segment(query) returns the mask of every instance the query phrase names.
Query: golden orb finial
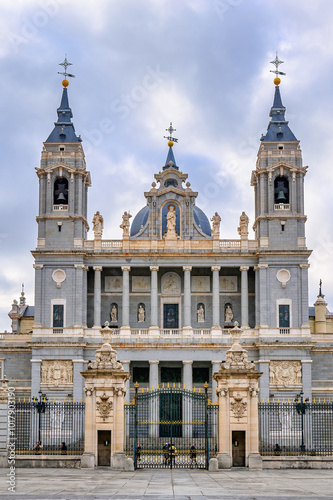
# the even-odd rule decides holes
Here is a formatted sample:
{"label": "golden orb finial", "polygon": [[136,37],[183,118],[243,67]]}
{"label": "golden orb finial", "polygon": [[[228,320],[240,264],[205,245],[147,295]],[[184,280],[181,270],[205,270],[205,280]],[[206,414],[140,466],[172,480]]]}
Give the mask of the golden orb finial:
{"label": "golden orb finial", "polygon": [[173,148],[174,142],[170,140],[169,142],[168,140],[168,145],[171,149],[172,146]]}
{"label": "golden orb finial", "polygon": [[65,78],[62,82],[62,84],[64,88],[68,87],[69,83],[70,82],[66,79]]}
{"label": "golden orb finial", "polygon": [[273,81],[276,86],[277,86],[281,83],[281,79],[279,77],[275,77]]}

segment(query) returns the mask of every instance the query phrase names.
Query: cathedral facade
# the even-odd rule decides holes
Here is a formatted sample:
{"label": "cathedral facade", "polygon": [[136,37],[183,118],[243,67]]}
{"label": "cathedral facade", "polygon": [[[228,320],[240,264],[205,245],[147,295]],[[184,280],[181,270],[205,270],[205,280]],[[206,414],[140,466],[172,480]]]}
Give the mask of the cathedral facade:
{"label": "cathedral facade", "polygon": [[262,374],[260,381],[260,398],[293,397],[302,391],[306,397],[325,397],[333,394],[333,361],[332,322],[321,288],[314,308],[309,309],[308,286],[309,251],[305,239],[304,185],[307,168],[303,166],[300,143],[289,127],[280,93],[280,83],[276,80],[268,130],[259,142],[257,161],[251,177],[255,204],[254,239],[249,239],[249,219],[244,211],[240,213],[239,225],[232,240],[220,239],[220,214],[207,216],[197,205],[198,192],[193,191],[187,174],[177,164],[173,151],[174,141],[172,124],[169,129],[167,158],[163,166],[156,169],[153,182],[144,194],[143,207],[133,218],[125,211],[121,225],[123,233],[120,240],[103,239],[103,217],[97,210],[92,221],[94,238],[88,239],[87,203],[91,179],[86,163],[82,142],[75,132],[68,98],[67,81],[65,79],[57,122],[43,146],[40,165],[36,170],[39,182],[38,243],[33,251],[35,275],[35,306],[26,306],[23,292],[19,302],[15,301],[9,314],[12,320],[12,334],[2,334],[0,342],[2,372],[17,388],[17,395],[84,399],[84,380],[81,374],[100,346],[107,341],[116,349],[118,358],[132,377],[127,383],[127,401],[131,399],[135,382],[143,388],[156,388],[162,384],[173,383],[186,388],[201,387],[207,381],[212,401],[216,400],[216,384],[213,378],[231,344],[230,330],[237,322],[243,331],[242,338],[250,359]]}

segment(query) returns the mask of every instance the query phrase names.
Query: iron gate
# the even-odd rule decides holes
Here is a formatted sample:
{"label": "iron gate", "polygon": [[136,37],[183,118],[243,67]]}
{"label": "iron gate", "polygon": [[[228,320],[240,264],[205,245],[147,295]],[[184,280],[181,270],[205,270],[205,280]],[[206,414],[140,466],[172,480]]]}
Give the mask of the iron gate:
{"label": "iron gate", "polygon": [[136,385],[136,392],[133,402],[125,406],[126,418],[126,454],[133,457],[135,468],[208,468],[209,458],[215,455],[217,451],[217,442],[218,406],[209,402],[206,386],[204,392],[186,390],[169,385],[156,390],[139,393]]}

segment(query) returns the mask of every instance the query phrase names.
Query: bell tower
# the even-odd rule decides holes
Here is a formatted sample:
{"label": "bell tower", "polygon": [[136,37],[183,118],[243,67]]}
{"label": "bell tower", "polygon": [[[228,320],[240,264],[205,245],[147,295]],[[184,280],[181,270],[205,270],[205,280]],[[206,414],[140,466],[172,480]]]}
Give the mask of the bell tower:
{"label": "bell tower", "polygon": [[258,245],[258,264],[256,268],[256,324],[260,336],[277,334],[285,335],[289,338],[309,335],[308,300],[308,258],[311,252],[306,249],[305,228],[306,217],[304,213],[304,178],[308,169],[302,165],[302,154],[299,141],[291,130],[285,116],[286,109],[283,105],[280,91],[281,75],[286,75],[279,70],[279,65],[283,62],[277,56],[273,62],[275,75],[274,82],[275,88],[273,104],[270,111],[270,120],[266,134],[262,136],[257,158],[256,169],[252,173],[251,183],[254,187],[255,197],[255,215],[254,228]]}
{"label": "bell tower", "polygon": [[36,169],[39,180],[39,214],[37,218],[38,226],[38,235],[37,248],[70,250],[76,248],[82,248],[89,227],[87,220],[87,190],[90,185],[90,174],[86,169],[85,158],[80,136],[76,135],[72,121],[73,115],[69,104],[67,87],[69,83],[66,76],[73,76],[66,73],[69,64],[66,59],[61,65],[65,66],[65,78],[62,83],[63,91],[60,105],[57,110],[58,118],[53,130],[45,142],[42,153],[40,167]]}
{"label": "bell tower", "polygon": [[[76,135],[72,120],[73,116],[68,99],[68,77],[74,77],[66,71],[70,63],[65,59],[61,64],[64,68],[64,76],[61,102],[57,112],[58,118],[52,131],[44,143],[41,158],[40,166],[36,171],[39,181],[39,212],[37,217],[38,229],[37,248],[32,252],[35,259],[35,317],[34,334],[55,333],[63,333],[65,328],[70,332],[80,333],[86,324],[86,293],[87,279],[83,251],[88,229],[87,214],[87,189],[91,185],[90,174],[86,169],[85,157],[80,136]],[[75,284],[76,293],[73,293],[73,284]]]}
{"label": "bell tower", "polygon": [[304,213],[304,178],[308,167],[302,167],[302,154],[299,142],[291,130],[285,118],[286,109],[283,105],[280,92],[280,85],[281,81],[278,75],[286,75],[277,69],[282,62],[277,57],[272,62],[276,68],[273,72],[277,75],[274,80],[275,90],[273,104],[270,111],[271,120],[268,126],[266,134],[262,136],[257,158],[256,169],[252,174],[252,179],[251,183],[254,187],[255,193],[255,217],[254,228],[260,248],[294,250],[306,247],[305,236],[305,227],[306,217]]}

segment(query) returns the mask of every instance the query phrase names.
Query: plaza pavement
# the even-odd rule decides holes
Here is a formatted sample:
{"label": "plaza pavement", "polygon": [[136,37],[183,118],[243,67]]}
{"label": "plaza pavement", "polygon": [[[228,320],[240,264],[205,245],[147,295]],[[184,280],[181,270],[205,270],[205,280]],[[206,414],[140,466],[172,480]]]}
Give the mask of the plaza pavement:
{"label": "plaza pavement", "polygon": [[100,468],[93,470],[81,469],[52,469],[16,469],[16,493],[8,492],[6,485],[8,469],[0,469],[0,499],[31,500],[71,499],[104,500],[108,499],[119,500],[155,500],[215,500],[219,499],[236,500],[277,500],[290,499],[294,500],[307,499],[333,499],[333,470],[277,470],[251,471],[244,469],[235,469],[213,473],[202,470],[140,470],[133,472],[123,472],[113,471],[108,468]]}

